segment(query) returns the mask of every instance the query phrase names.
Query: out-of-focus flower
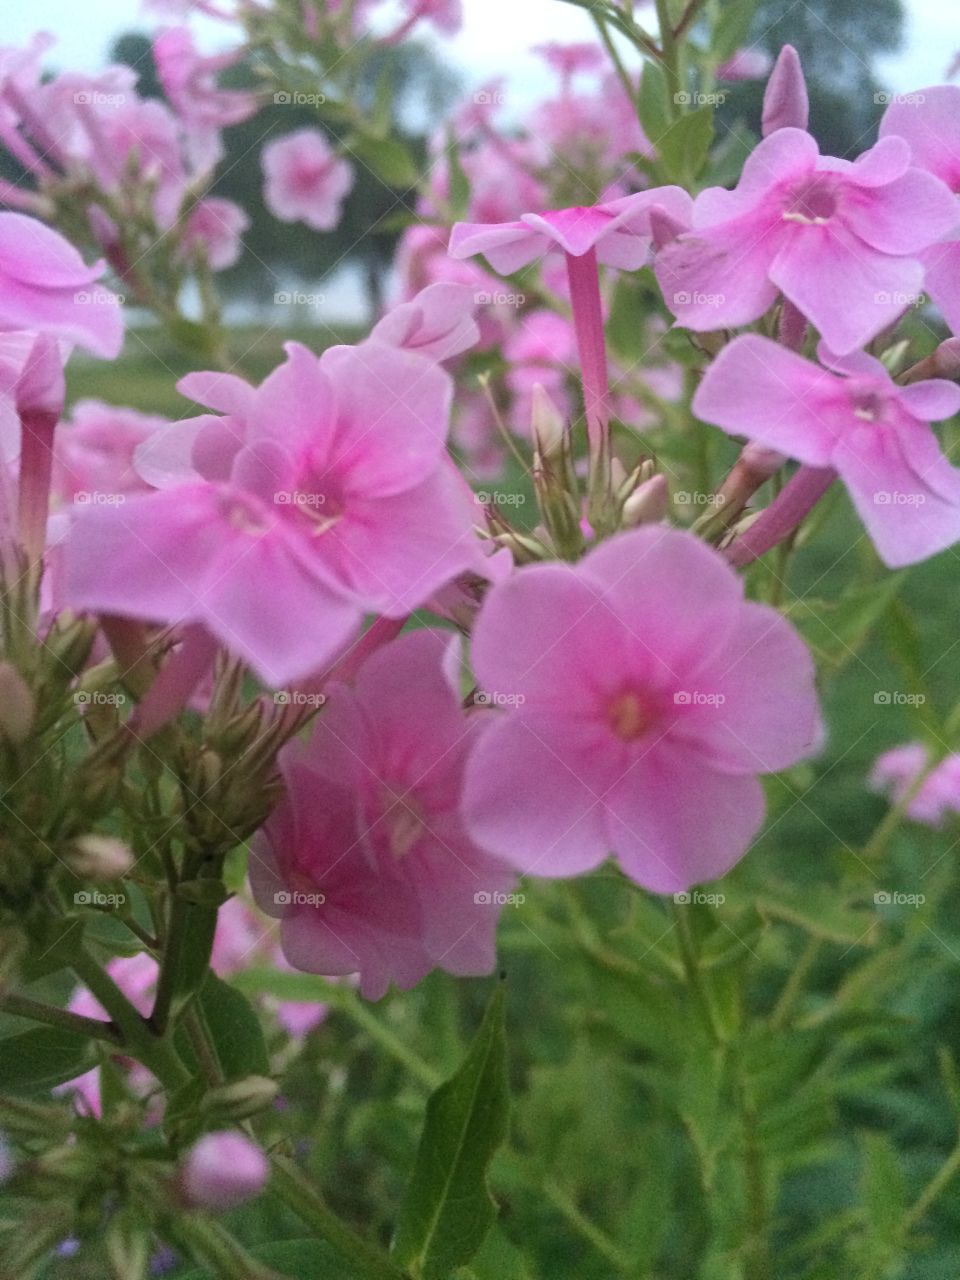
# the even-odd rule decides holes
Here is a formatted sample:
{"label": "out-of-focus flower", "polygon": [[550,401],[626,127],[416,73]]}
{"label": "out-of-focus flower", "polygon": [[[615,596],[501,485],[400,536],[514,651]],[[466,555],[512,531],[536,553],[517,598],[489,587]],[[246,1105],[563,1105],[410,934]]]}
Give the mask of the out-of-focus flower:
{"label": "out-of-focus flower", "polygon": [[269,211],[280,220],[289,222],[302,221],[315,230],[332,230],[340,220],[343,200],[353,186],[354,174],[350,163],[336,155],[323,133],[319,129],[303,128],[268,143],[263,150],[261,160],[266,180],[264,198]]}
{"label": "out-of-focus flower", "polygon": [[[907,814],[913,820],[934,827],[941,827],[949,815],[960,813],[960,756],[952,754],[933,768],[907,805]],[[929,757],[927,748],[921,743],[914,742],[898,746],[882,754],[875,763],[868,782],[871,788],[888,796],[897,804],[904,798],[927,767]]]}
{"label": "out-of-focus flower", "polygon": [[262,1149],[247,1136],[235,1130],[225,1130],[205,1135],[196,1142],[183,1159],[177,1174],[178,1191],[187,1207],[221,1212],[237,1207],[260,1193],[269,1178],[269,1163]]}
{"label": "out-of-focus flower", "polygon": [[216,197],[208,197],[198,202],[188,215],[180,243],[181,251],[188,252],[196,248],[201,250],[211,270],[216,271],[228,269],[238,261],[242,248],[242,235],[250,227],[250,219],[244,210],[233,201]]}

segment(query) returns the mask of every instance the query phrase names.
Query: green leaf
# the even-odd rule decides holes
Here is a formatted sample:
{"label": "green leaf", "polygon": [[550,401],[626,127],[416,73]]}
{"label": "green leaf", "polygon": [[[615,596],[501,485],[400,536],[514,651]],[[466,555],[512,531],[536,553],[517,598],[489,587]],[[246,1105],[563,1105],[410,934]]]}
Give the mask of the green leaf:
{"label": "green leaf", "polygon": [[452,129],[448,133],[447,152],[447,160],[449,195],[451,211],[455,218],[462,219],[467,215],[470,193],[470,181],[461,163],[459,147]]}
{"label": "green leaf", "polygon": [[667,88],[665,76],[660,65],[652,62],[644,65],[640,83],[638,101],[638,115],[645,134],[652,145],[659,150],[660,143],[670,127],[671,118],[667,105]]}
{"label": "green leaf", "polygon": [[728,0],[720,9],[711,40],[711,51],[718,65],[728,59],[747,41],[759,0]]}
{"label": "green leaf", "polygon": [[348,149],[352,156],[364,164],[390,188],[405,189],[415,185],[419,176],[416,164],[406,145],[396,137],[379,138],[368,134],[352,136],[348,144]]}
{"label": "green leaf", "polygon": [[672,124],[656,145],[663,168],[669,179],[689,183],[698,175],[706,159],[714,134],[713,117],[714,109],[712,105],[706,105],[679,117]]}
{"label": "green leaf", "polygon": [[[362,1273],[346,1263],[340,1254],[321,1240],[304,1240],[274,1242],[251,1247],[249,1253],[259,1261],[299,1280],[362,1280]],[[180,1280],[218,1280],[213,1272],[201,1269],[185,1273]]]}
{"label": "green leaf", "polygon": [[197,998],[198,1003],[211,1037],[222,1070],[227,1080],[239,1079],[249,1075],[269,1076],[270,1070],[268,1054],[259,1018],[244,995],[210,972]]}
{"label": "green leaf", "polygon": [[786,615],[796,626],[816,657],[821,668],[827,667],[834,675],[862,648],[874,626],[892,603],[905,575],[901,573],[891,575],[865,587],[847,591],[840,601],[800,599],[793,602],[786,608]]}
{"label": "green leaf", "polygon": [[42,1027],[0,1040],[0,1088],[7,1093],[21,1095],[44,1094],[56,1086],[81,1075],[95,1064],[95,1053],[91,1040],[65,1028]]}
{"label": "green leaf", "polygon": [[509,1106],[504,1021],[504,988],[500,985],[492,997],[479,1031],[459,1071],[430,1097],[415,1165],[401,1212],[394,1252],[396,1261],[420,1280],[448,1280],[451,1271],[470,1260],[483,1243],[498,1214],[487,1185],[487,1171],[492,1156],[507,1135]]}

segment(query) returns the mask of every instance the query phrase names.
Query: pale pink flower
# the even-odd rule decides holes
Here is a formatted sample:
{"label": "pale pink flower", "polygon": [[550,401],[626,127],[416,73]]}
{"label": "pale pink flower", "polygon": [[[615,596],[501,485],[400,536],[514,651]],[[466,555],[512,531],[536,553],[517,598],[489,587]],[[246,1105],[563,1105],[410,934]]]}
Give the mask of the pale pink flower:
{"label": "pale pink flower", "polygon": [[606,55],[604,50],[599,44],[586,42],[568,43],[554,41],[534,46],[531,51],[542,57],[550,68],[559,75],[564,88],[568,88],[573,77],[578,74],[597,72],[606,66]]}
{"label": "pale pink flower", "polygon": [[843,355],[863,346],[898,317],[923,288],[923,268],[918,255],[957,225],[957,206],[948,188],[927,172],[911,166],[909,146],[901,139],[888,136],[853,162],[820,155],[815,138],[797,128],[781,128],[764,139],[749,156],[735,191],[708,187],[694,201],[692,229],[659,251],[655,269],[667,305],[682,326],[699,331],[746,325],[759,318],[782,292],[815,327],[833,350]]}
{"label": "pale pink flower", "polygon": [[202,56],[196,48],[191,32],[186,27],[175,27],[161,32],[155,37],[152,50],[157,72],[167,98],[186,125],[218,129],[244,121],[256,112],[258,105],[255,95],[245,91],[221,89],[217,83],[217,73],[236,64],[241,56],[240,50],[214,56]]}
{"label": "pale pink flower", "polygon": [[831,469],[841,477],[883,561],[893,568],[922,560],[960,540],[960,473],[944,457],[929,422],[953,416],[960,408],[960,387],[941,378],[901,387],[894,383],[882,362],[862,352],[838,358],[821,345],[819,355],[826,369],[759,335],[742,335],[729,344],[709,366],[692,404],[698,417],[818,469]]}
{"label": "pale pink flower", "polygon": [[761,79],[769,73],[773,64],[773,60],[767,51],[757,46],[739,48],[733,55],[717,67],[716,75],[719,80],[730,82],[736,82]]}
{"label": "pale pink flower", "polygon": [[798,53],[792,45],[786,44],[781,49],[765,90],[762,111],[762,133],[764,137],[782,128],[789,127],[806,130],[809,116],[809,102],[805,79]]}
{"label": "pale pink flower", "polygon": [[188,1208],[222,1212],[239,1206],[260,1193],[269,1178],[269,1162],[261,1148],[243,1133],[235,1130],[225,1130],[206,1134],[192,1146],[183,1159],[177,1173],[177,1184],[180,1195]]}
{"label": "pale pink flower", "polygon": [[208,197],[198,202],[188,215],[180,242],[181,251],[200,250],[212,271],[226,270],[236,264],[241,254],[243,233],[250,227],[250,219],[244,210],[233,201],[217,197]]}
{"label": "pale pink flower", "polygon": [[655,893],[674,893],[722,875],[742,857],[762,825],[764,793],[756,775],[781,770],[814,753],[820,741],[820,727],[812,659],[794,629],[773,609],[744,599],[742,582],[716,552],[688,532],[651,525],[606,540],[579,563],[522,568],[488,594],[473,634],[472,659],[477,679],[489,702],[510,709],[483,713],[490,721],[468,761],[465,797],[466,825],[479,844],[523,871],[540,876],[571,876],[590,870],[614,852],[627,875]]}
{"label": "pale pink flower", "polygon": [[79,253],[60,234],[36,220],[19,213],[0,212],[0,331],[30,330],[73,341],[100,357],[113,358],[119,353],[123,338],[123,319],[118,298],[97,282],[106,267],[101,261],[86,267]]}
{"label": "pale pink flower", "polygon": [[323,669],[358,631],[365,613],[404,618],[458,573],[483,564],[473,527],[477,506],[446,454],[451,379],[432,360],[378,343],[332,348],[319,357],[291,342],[287,360],[256,391],[232,375],[195,374],[180,383],[185,392],[225,413],[171,426],[138,451],[154,464],[140,469],[150,483],[172,487],[115,506],[84,510],[73,523],[66,549],[67,595],[73,607],[168,623],[200,622],[274,688]]}
{"label": "pale pink flower", "polygon": [[155,432],[167,426],[166,419],[94,400],[82,400],[75,404],[68,420],[58,428],[54,442],[54,489],[59,496],[71,502],[79,498],[80,503],[105,500],[110,496],[118,496],[150,489],[134,467],[134,451]]}
{"label": "pale pink flower", "polygon": [[281,756],[287,794],[254,842],[249,871],[259,905],[281,919],[284,954],[298,968],[327,975],[359,973],[362,993],[373,1000],[382,996],[391,982],[406,990],[436,966],[461,976],[489,973],[495,962],[494,940],[499,909],[514,883],[512,871],[478,848],[465,832],[460,813],[463,768],[478,724],[463,712],[455,682],[459,672],[458,654],[448,635],[420,630],[406,635],[374,654],[361,668],[354,688],[335,686],[308,743],[291,744]]}
{"label": "pale pink flower", "polygon": [[419,354],[437,362],[451,360],[477,344],[480,338],[480,330],[474,316],[477,305],[476,292],[465,285],[456,283],[435,283],[420,291],[414,298],[391,309],[371,331],[370,341],[383,343]]}
{"label": "pale pink flower", "polygon": [[351,165],[333,151],[325,135],[316,128],[304,128],[267,143],[262,152],[261,161],[266,180],[264,199],[269,210],[276,218],[287,222],[302,221],[313,229],[323,231],[333,229],[340,220],[343,200],[353,186],[354,174]]}
{"label": "pale pink flower", "polygon": [[[937,828],[942,827],[949,816],[960,813],[960,756],[952,754],[935,766],[925,779],[907,806],[907,814],[912,820]],[[928,765],[929,751],[922,743],[914,742],[895,747],[882,754],[875,763],[869,781],[871,789],[886,795],[896,804],[902,800]]]}
{"label": "pale pink flower", "polygon": [[[917,93],[899,96],[888,106],[880,125],[880,137],[900,137],[909,144],[914,164],[939,178],[955,193],[960,192],[960,88],[951,85],[927,88]],[[957,224],[942,241],[923,251],[922,258],[925,268],[924,285],[952,331],[960,332],[960,201],[957,205]]]}

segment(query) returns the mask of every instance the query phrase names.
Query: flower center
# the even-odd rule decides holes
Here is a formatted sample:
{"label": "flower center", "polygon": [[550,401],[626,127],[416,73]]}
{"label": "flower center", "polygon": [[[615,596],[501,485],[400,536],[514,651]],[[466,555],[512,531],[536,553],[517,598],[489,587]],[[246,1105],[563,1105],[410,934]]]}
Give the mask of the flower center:
{"label": "flower center", "polygon": [[409,791],[399,792],[387,787],[384,794],[383,819],[387,832],[389,851],[395,859],[399,860],[408,854],[418,841],[425,827],[425,820],[422,808],[415,796]]}
{"label": "flower center", "polygon": [[632,691],[628,691],[617,696],[609,705],[607,715],[609,723],[615,734],[625,742],[633,742],[643,735],[649,726],[651,721],[647,708],[638,694]]}
{"label": "flower center", "polygon": [[233,494],[222,498],[222,507],[224,516],[229,523],[242,532],[254,536],[265,535],[271,524],[260,507],[239,494]]}
{"label": "flower center", "polygon": [[838,206],[838,194],[835,184],[827,178],[814,178],[792,189],[788,205],[783,214],[783,219],[809,225],[824,225],[836,214]]}

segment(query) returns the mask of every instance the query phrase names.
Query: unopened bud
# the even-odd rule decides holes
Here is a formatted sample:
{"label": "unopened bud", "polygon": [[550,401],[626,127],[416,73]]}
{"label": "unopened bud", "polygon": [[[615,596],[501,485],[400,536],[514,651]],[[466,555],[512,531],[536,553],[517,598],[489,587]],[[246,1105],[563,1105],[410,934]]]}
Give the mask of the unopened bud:
{"label": "unopened bud", "polygon": [[16,387],[16,407],[20,418],[38,415],[57,421],[62,413],[65,396],[65,385],[62,359],[57,341],[48,335],[41,335],[35,341],[24,363]]}
{"label": "unopened bud", "polygon": [[933,354],[935,375],[943,378],[954,379],[960,378],[960,338],[953,337],[941,343]]}
{"label": "unopened bud", "polygon": [[767,83],[763,101],[762,118],[762,135],[765,137],[786,126],[806,130],[809,116],[809,102],[805,80],[797,51],[792,45],[786,44],[782,48]]}
{"label": "unopened bud", "polygon": [[739,461],[754,477],[760,477],[764,480],[771,478],[787,461],[786,456],[770,448],[758,444],[750,441],[742,450]]}
{"label": "unopened bud", "polygon": [[243,1134],[232,1129],[205,1135],[188,1152],[178,1172],[177,1185],[182,1200],[188,1208],[224,1211],[237,1207],[258,1194],[266,1183],[269,1173],[268,1161],[261,1148]]}
{"label": "unopened bud", "polygon": [[70,851],[70,862],[73,869],[85,878],[96,881],[111,881],[126,875],[133,867],[135,859],[132,851],[125,843],[115,838],[91,833],[80,837],[75,840]]}
{"label": "unopened bud", "polygon": [[561,453],[563,447],[565,427],[564,419],[541,383],[535,383],[532,392],[532,431],[537,451],[543,460],[550,461]]}
{"label": "unopened bud", "polygon": [[28,736],[33,724],[35,713],[35,705],[32,693],[18,670],[10,662],[0,660],[0,736],[15,745],[22,743]]}
{"label": "unopened bud", "polygon": [[261,1075],[251,1075],[218,1087],[205,1094],[204,1109],[209,1113],[215,1113],[225,1119],[239,1120],[246,1119],[264,1110],[271,1105],[277,1096],[278,1086],[274,1080]]}
{"label": "unopened bud", "polygon": [[628,528],[665,519],[669,503],[669,490],[666,478],[663,474],[656,474],[638,486],[626,500],[623,507],[622,518],[623,527]]}

